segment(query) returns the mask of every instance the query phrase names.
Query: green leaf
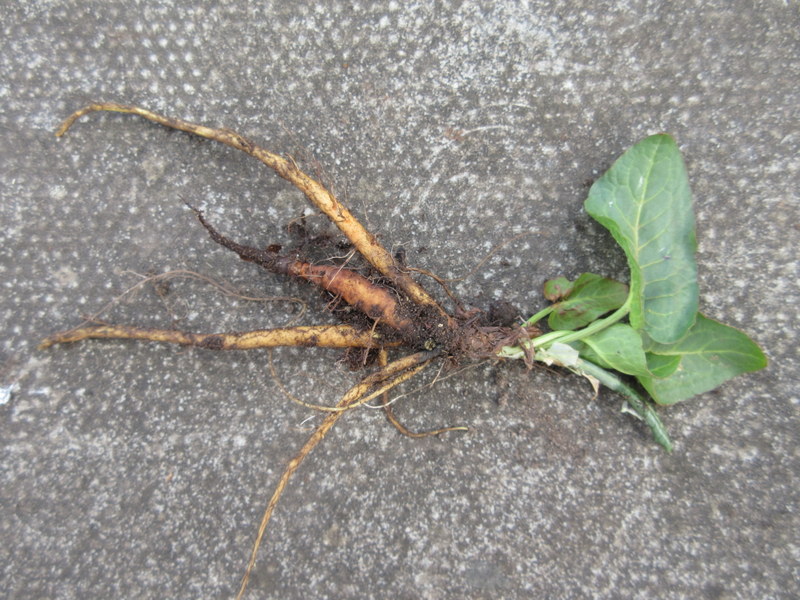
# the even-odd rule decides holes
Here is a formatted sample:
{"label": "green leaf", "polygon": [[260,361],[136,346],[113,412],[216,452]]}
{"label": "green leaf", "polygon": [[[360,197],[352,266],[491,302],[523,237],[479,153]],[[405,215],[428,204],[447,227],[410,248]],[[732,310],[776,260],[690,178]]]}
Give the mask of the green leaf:
{"label": "green leaf", "polygon": [[725,381],[742,373],[758,370],[766,366],[767,360],[760,348],[745,334],[738,330],[708,318],[698,313],[695,323],[684,338],[673,344],[653,343],[648,352],[673,360],[677,357],[681,362],[670,376],[663,378],[640,376],[636,377],[658,404],[672,404],[713,389]]}
{"label": "green leaf", "polygon": [[552,330],[573,330],[587,325],[602,315],[623,305],[628,295],[628,289],[626,285],[611,279],[605,278],[595,274],[585,273],[579,276],[575,282],[570,284],[571,288],[565,299],[553,307],[553,311],[548,318],[548,324]]}
{"label": "green leaf", "polygon": [[642,345],[641,335],[628,324],[618,323],[581,340],[588,346],[580,351],[581,356],[603,367],[608,368],[631,375],[644,376],[650,376],[650,372]]}
{"label": "green leaf", "polygon": [[572,290],[573,286],[573,282],[562,276],[545,282],[543,291],[545,298],[551,302],[555,302],[568,296]]}
{"label": "green leaf", "polygon": [[647,362],[648,368],[653,376],[659,378],[667,377],[676,371],[681,361],[681,355],[672,356],[658,355],[647,352],[645,354]]}
{"label": "green leaf", "polygon": [[687,174],[677,145],[671,136],[660,134],[644,139],[622,155],[592,187],[585,205],[587,213],[608,229],[626,254],[631,272],[631,303],[630,322],[635,329],[643,330],[657,342],[670,343],[679,340],[693,324],[698,305],[698,292],[694,254],[696,249],[695,226]]}

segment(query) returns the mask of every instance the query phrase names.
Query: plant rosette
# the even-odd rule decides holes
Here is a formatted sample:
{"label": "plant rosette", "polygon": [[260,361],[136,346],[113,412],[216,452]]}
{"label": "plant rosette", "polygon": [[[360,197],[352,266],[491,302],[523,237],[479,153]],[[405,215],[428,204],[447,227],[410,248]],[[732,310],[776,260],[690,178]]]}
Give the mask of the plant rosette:
{"label": "plant rosette", "polygon": [[[498,355],[505,358],[531,359],[563,367],[590,379],[596,390],[600,383],[621,394],[627,400],[623,408],[647,422],[657,442],[669,452],[673,445],[653,405],[671,405],[713,389],[737,375],[762,369],[768,363],[762,351],[745,333],[700,314],[697,277],[695,221],[687,172],[676,142],[670,135],[658,134],[643,139],[623,154],[591,188],[584,206],[588,214],[608,230],[626,254],[630,272],[630,285],[587,272],[572,282],[562,276],[544,283],[544,296],[553,303],[526,321],[528,327],[546,318],[551,331],[518,345],[504,347]],[[639,386],[625,380],[633,378]]]}

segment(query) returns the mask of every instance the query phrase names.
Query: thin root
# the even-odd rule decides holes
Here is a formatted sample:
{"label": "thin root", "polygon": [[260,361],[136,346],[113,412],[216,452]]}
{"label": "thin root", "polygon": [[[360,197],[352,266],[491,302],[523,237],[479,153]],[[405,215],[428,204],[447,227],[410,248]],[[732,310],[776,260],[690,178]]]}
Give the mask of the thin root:
{"label": "thin root", "polygon": [[383,396],[382,401],[384,402],[383,407],[388,421],[402,434],[411,438],[421,438],[439,435],[443,433],[455,431],[467,431],[470,429],[465,426],[452,426],[419,432],[414,432],[406,428],[396,417],[388,401],[388,396]]}
{"label": "thin root", "polygon": [[340,406],[331,406],[323,405],[307,402],[295,396],[287,389],[278,375],[274,363],[272,349],[268,349],[268,361],[270,374],[274,381],[281,391],[290,401],[306,408],[323,412],[342,412],[355,407],[357,405],[350,405],[346,407]]}
{"label": "thin root", "polygon": [[[363,379],[346,393],[336,406],[346,408],[363,400],[367,401],[380,395],[417,374],[439,355],[436,351],[415,353],[393,362]],[[345,412],[329,413],[297,454],[288,464],[282,475],[264,512],[245,572],[236,599],[240,600],[244,596],[251,573],[256,561],[258,550],[261,544],[270,518],[290,478],[308,455],[322,440],[327,433]],[[376,385],[380,386],[373,390]]]}
{"label": "thin root", "polygon": [[218,280],[194,271],[182,269],[177,269],[161,273],[148,275],[129,270],[123,272],[122,274],[131,274],[139,278],[138,282],[129,287],[109,301],[93,314],[84,317],[84,321],[74,329],[91,324],[103,322],[100,317],[110,309],[129,296],[149,283],[155,284],[176,279],[187,279],[200,281],[210,285],[224,295],[244,301],[259,302],[288,302],[297,304],[300,308],[296,315],[290,320],[287,326],[300,319],[307,310],[306,302],[299,298],[286,296],[250,296],[242,293],[236,289],[229,283],[223,280]]}
{"label": "thin root", "polygon": [[[420,432],[413,432],[408,429],[399,421],[394,413],[388,398],[388,392],[384,392],[381,396],[382,405],[388,421],[402,434],[411,438],[421,438],[433,436],[452,431],[468,431],[468,427],[462,426],[453,426]],[[378,353],[378,362],[381,367],[387,365],[387,354],[385,349],[381,348]]]}

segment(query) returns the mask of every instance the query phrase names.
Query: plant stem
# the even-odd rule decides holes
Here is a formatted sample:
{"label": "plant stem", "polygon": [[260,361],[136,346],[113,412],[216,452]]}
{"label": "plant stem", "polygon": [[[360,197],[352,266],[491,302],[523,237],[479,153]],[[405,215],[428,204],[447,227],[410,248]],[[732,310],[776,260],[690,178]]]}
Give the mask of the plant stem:
{"label": "plant stem", "polygon": [[580,375],[588,375],[597,379],[600,383],[622,395],[631,407],[645,422],[650,428],[656,442],[669,452],[672,450],[672,444],[666,429],[654,409],[635,389],[629,386],[612,373],[584,359],[578,359],[576,364],[569,369]]}
{"label": "plant stem", "polygon": [[524,324],[525,328],[526,327],[534,325],[539,321],[550,314],[554,309],[556,305],[550,305],[535,314],[528,319]]}
{"label": "plant stem", "polygon": [[630,307],[631,297],[629,296],[625,303],[617,310],[607,317],[593,322],[583,329],[576,331],[566,331],[562,330],[550,332],[534,339],[529,342],[534,348],[539,347],[547,347],[557,341],[565,344],[583,339],[592,335],[610,326],[624,318],[630,312]]}

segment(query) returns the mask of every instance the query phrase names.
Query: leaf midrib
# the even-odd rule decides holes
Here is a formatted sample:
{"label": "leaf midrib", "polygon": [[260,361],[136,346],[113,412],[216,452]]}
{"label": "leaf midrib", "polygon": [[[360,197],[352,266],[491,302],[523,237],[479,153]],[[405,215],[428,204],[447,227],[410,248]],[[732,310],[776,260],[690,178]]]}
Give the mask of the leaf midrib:
{"label": "leaf midrib", "polygon": [[[636,264],[642,273],[644,267],[640,264],[641,250],[644,246],[640,246],[640,238],[639,234],[642,214],[646,200],[645,199],[646,192],[649,186],[650,180],[655,164],[655,157],[661,147],[662,141],[658,139],[658,143],[654,148],[652,154],[649,158],[649,165],[646,173],[644,177],[643,185],[640,191],[639,197],[637,199],[637,207],[635,219],[634,236],[634,243]],[[657,238],[653,236],[645,245],[647,245]]]}

